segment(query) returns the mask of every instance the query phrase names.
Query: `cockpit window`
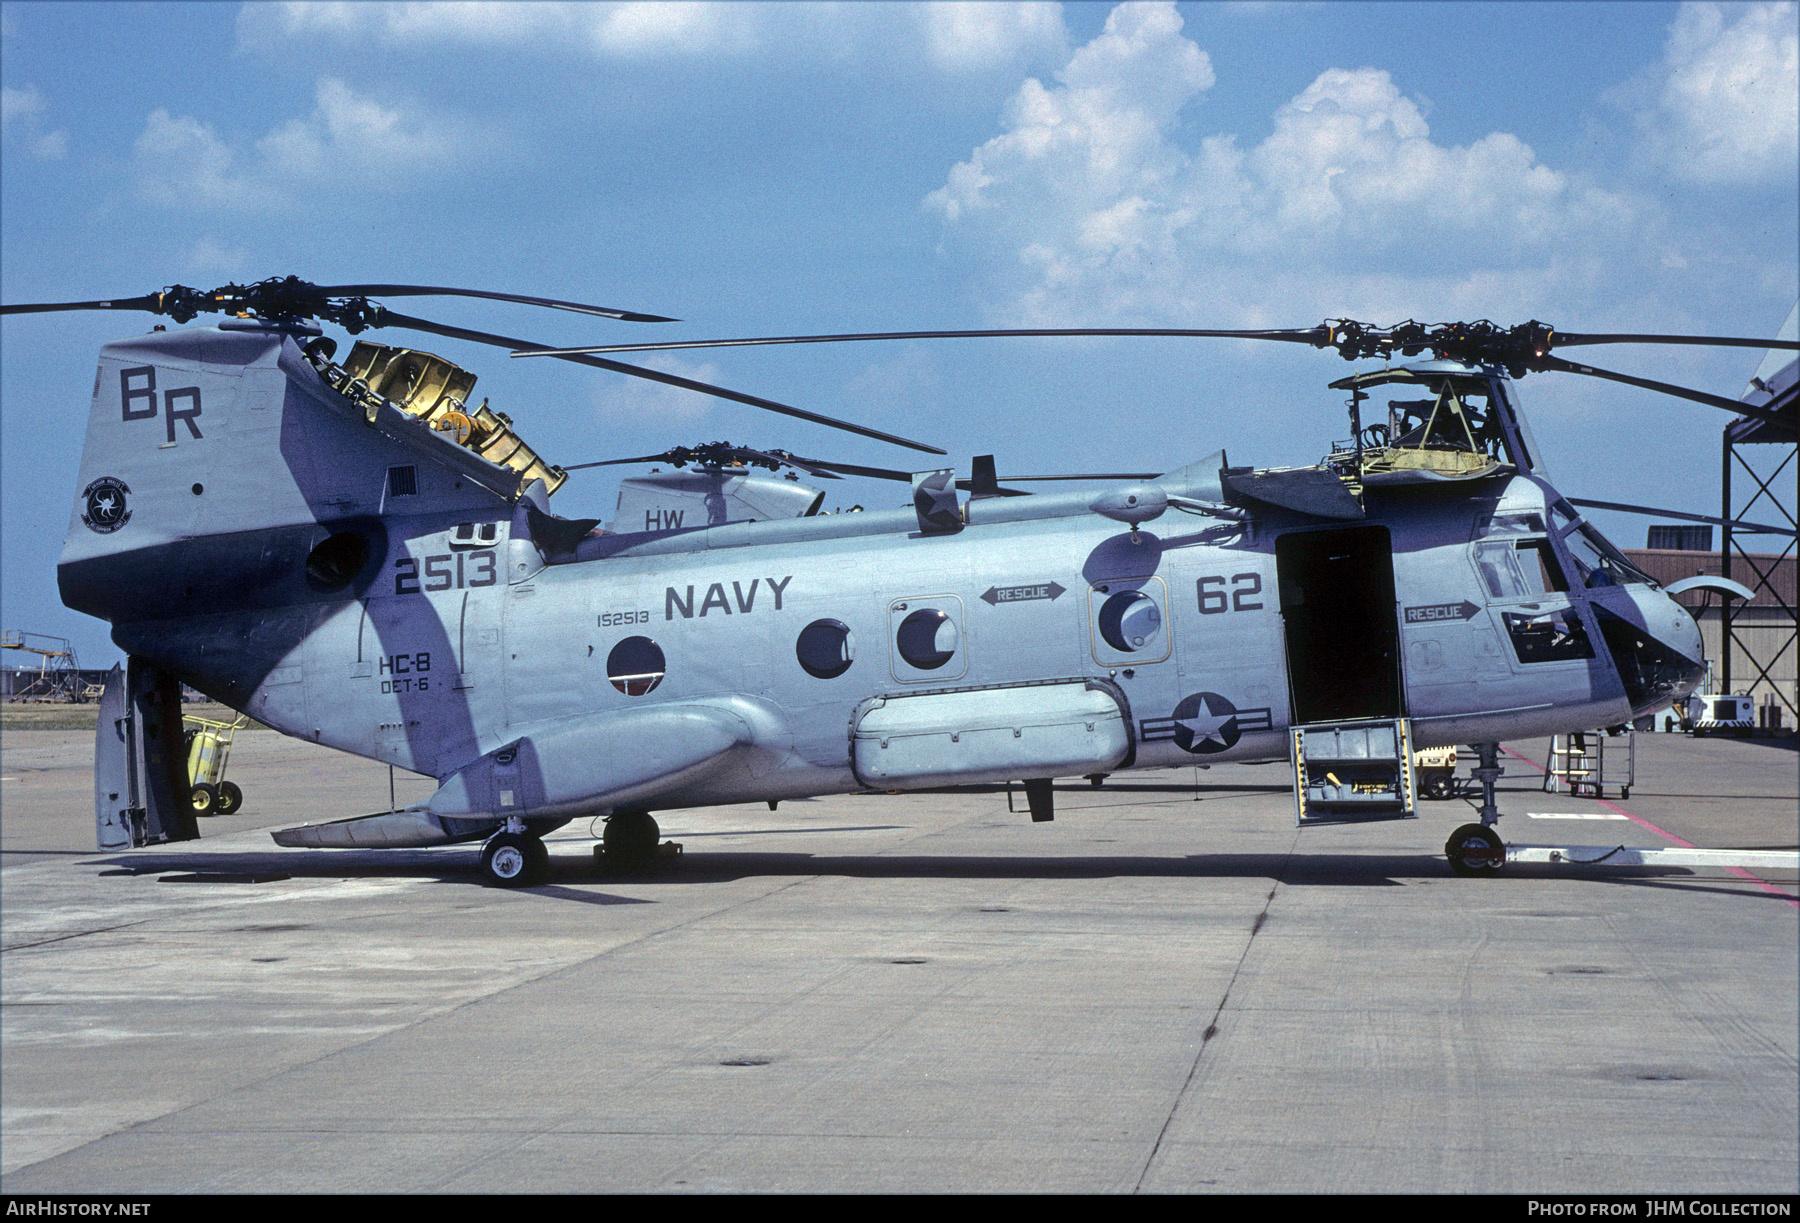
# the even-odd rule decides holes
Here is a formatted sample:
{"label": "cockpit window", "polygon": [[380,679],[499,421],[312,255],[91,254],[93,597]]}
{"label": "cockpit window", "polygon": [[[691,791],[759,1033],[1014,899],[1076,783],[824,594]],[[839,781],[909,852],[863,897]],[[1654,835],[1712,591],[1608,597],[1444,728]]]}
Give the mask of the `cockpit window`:
{"label": "cockpit window", "polygon": [[1541,535],[1523,538],[1492,538],[1513,534],[1515,530],[1542,530],[1541,518],[1533,514],[1485,519],[1486,533],[1478,526],[1478,538],[1485,533],[1488,537],[1475,545],[1475,560],[1488,594],[1493,599],[1530,598],[1568,590],[1568,583],[1548,539]]}
{"label": "cockpit window", "polygon": [[1534,513],[1517,513],[1513,514],[1480,515],[1475,521],[1474,538],[1479,539],[1499,535],[1544,534],[1546,529],[1541,515]]}
{"label": "cockpit window", "polygon": [[1585,588],[1627,584],[1655,584],[1651,578],[1629,562],[1599,531],[1584,521],[1577,520],[1574,526],[1566,530],[1564,539]]}

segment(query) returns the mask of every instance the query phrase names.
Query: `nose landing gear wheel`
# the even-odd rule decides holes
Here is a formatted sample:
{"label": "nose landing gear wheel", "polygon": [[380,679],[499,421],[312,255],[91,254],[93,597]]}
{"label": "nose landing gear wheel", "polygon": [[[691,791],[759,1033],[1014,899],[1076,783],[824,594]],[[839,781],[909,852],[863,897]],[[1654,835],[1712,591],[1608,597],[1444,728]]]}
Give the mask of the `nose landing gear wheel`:
{"label": "nose landing gear wheel", "polygon": [[1445,843],[1445,853],[1453,872],[1461,876],[1479,876],[1496,874],[1505,861],[1506,853],[1504,843],[1492,829],[1484,825],[1471,823],[1459,827]]}
{"label": "nose landing gear wheel", "polygon": [[493,886],[513,888],[529,886],[541,881],[547,870],[549,854],[539,839],[520,833],[501,832],[494,835],[484,845],[480,862],[480,871],[485,882]]}

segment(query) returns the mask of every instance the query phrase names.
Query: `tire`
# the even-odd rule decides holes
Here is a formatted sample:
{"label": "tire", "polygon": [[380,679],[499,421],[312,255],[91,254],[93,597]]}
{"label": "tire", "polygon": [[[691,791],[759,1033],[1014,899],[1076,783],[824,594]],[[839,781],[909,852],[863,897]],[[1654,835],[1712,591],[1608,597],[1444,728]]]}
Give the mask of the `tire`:
{"label": "tire", "polygon": [[210,783],[198,783],[193,786],[190,792],[190,801],[196,816],[207,817],[217,814],[219,806],[219,793]]}
{"label": "tire", "polygon": [[224,816],[231,816],[241,809],[243,801],[242,791],[234,782],[224,781],[219,784],[217,792],[217,814]]}
{"label": "tire", "polygon": [[608,859],[618,865],[636,866],[648,863],[654,856],[660,841],[660,828],[652,816],[645,811],[619,811],[607,820],[602,840]]}
{"label": "tire", "polygon": [[1420,786],[1422,795],[1427,799],[1435,801],[1447,800],[1453,796],[1454,786],[1454,776],[1446,772],[1431,772],[1424,777]]}
{"label": "tire", "polygon": [[542,880],[547,870],[548,854],[541,841],[525,834],[503,832],[493,835],[483,846],[479,868],[484,881],[491,886],[510,888],[529,887]]}
{"label": "tire", "polygon": [[1445,853],[1453,873],[1466,877],[1491,876],[1498,873],[1505,860],[1505,844],[1492,829],[1482,825],[1471,823],[1457,828],[1446,842]]}

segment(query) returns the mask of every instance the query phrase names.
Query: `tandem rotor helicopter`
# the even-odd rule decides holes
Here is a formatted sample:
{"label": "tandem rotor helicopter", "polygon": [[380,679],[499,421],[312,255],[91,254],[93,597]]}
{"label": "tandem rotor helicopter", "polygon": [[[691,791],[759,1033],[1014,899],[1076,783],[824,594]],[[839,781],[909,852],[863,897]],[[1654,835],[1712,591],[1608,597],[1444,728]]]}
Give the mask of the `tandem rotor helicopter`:
{"label": "tandem rotor helicopter", "polygon": [[[837,793],[1022,781],[1033,821],[1053,818],[1052,778],[1227,761],[1290,760],[1303,824],[1416,815],[1414,750],[1475,744],[1481,817],[1451,834],[1445,855],[1460,874],[1490,873],[1504,861],[1495,796],[1499,740],[1616,726],[1684,699],[1704,674],[1700,632],[1685,610],[1585,521],[1575,501],[1547,481],[1511,381],[1527,372],[1561,369],[1679,395],[1795,435],[1794,366],[1743,402],[1573,363],[1552,349],[1617,342],[1800,349],[1793,340],[1556,332],[1542,323],[1372,326],[1341,320],[1292,331],[1090,328],[804,336],[556,349],[395,313],[370,298],[454,294],[638,322],[674,320],[553,299],[412,285],[315,285],[291,277],[206,291],[177,286],[133,299],[0,306],[0,313],[141,309],[184,324],[208,311],[219,324],[156,331],[103,346],[58,581],[66,605],[105,620],[129,661],[107,686],[96,743],[96,820],[102,850],[198,836],[179,739],[181,683],[290,735],[436,777],[437,792],[408,808],[276,831],[284,847],[409,847],[481,841],[481,876],[504,887],[544,877],[544,834],[576,818],[605,819],[597,855],[632,864],[659,851],[656,811]],[[476,376],[431,353],[358,341],[341,362],[319,322],[353,334],[385,325],[562,359],[695,390],[939,456],[936,446],[614,359],[606,353],[732,345],[1035,335],[1154,335],[1298,342],[1385,364],[1330,383],[1348,394],[1351,435],[1310,468],[1234,467],[1224,451],[1139,473],[1000,479],[985,455],[969,471],[874,469],[719,443],[606,462],[670,465],[623,481],[613,523],[556,515],[550,500],[572,469],[550,465],[474,389]],[[911,508],[825,515],[811,483],[846,474],[909,482]],[[1122,480],[1109,491],[1025,495],[1012,485],[1039,478]]]}

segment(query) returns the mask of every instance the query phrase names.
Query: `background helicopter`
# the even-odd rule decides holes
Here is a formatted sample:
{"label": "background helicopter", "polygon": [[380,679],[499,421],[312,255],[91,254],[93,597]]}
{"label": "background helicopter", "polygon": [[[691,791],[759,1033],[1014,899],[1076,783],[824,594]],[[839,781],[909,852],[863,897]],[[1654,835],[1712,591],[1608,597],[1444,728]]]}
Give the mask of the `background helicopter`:
{"label": "background helicopter", "polygon": [[[7,305],[6,313],[141,309],[184,321],[205,310],[232,315],[219,327],[155,334],[104,348],[58,584],[68,605],[110,621],[132,665],[109,682],[96,743],[96,820],[102,848],[196,835],[169,738],[181,682],[291,733],[438,777],[428,803],[275,834],[284,846],[413,846],[483,839],[482,870],[492,882],[518,886],[543,874],[543,834],[578,816],[605,816],[608,855],[639,861],[657,845],[654,808],[1024,778],[1033,819],[1052,819],[1051,776],[1170,765],[1196,753],[1258,760],[1292,752],[1300,822],[1413,814],[1412,744],[1478,743],[1482,822],[1455,832],[1445,849],[1459,872],[1498,867],[1497,740],[1646,716],[1693,691],[1704,670],[1698,630],[1548,482],[1506,375],[1545,367],[1658,386],[1552,356],[1557,345],[1653,343],[1762,347],[1755,338],[1558,334],[1544,324],[1375,328],[1342,320],[1296,331],[1182,331],[1183,336],[1304,342],[1355,359],[1432,350],[1437,360],[1349,377],[1351,438],[1311,468],[1234,467],[1222,451],[1110,493],[1003,501],[990,462],[973,471],[963,503],[951,468],[912,473],[912,510],[821,519],[815,494],[780,504],[720,475],[745,459],[835,475],[816,461],[719,446],[654,457],[701,464],[705,524],[672,524],[661,509],[606,536],[549,508],[567,473],[536,455],[504,415],[472,402],[475,377],[430,354],[360,342],[342,362],[311,320],[322,316],[354,332],[392,324],[525,351],[528,342],[397,314],[367,301],[364,285],[321,288],[292,278],[198,292],[180,286],[137,298]],[[1659,386],[1794,433],[1793,387],[1765,406]],[[691,381],[688,386],[929,453],[929,445]],[[1139,530],[1174,508],[1211,524],[1158,537]],[[642,321],[628,312],[470,290],[465,293]],[[1364,424],[1362,405],[1382,387],[1425,398],[1388,399],[1386,421]],[[917,337],[885,333],[699,343],[805,343]],[[637,373],[585,350],[533,353]],[[394,285],[385,293],[431,295],[466,291]]]}

